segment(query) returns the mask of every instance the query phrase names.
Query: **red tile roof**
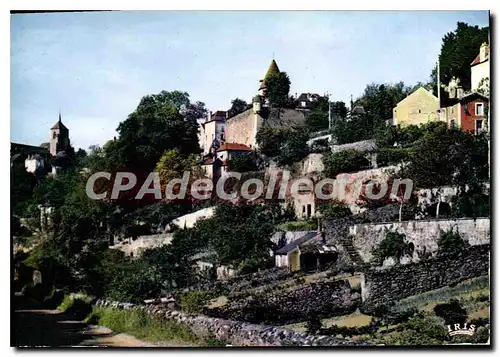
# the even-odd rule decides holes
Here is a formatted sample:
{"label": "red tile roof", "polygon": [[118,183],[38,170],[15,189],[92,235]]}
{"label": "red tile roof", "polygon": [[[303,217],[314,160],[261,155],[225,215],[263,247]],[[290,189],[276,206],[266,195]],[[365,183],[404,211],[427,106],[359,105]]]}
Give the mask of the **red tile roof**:
{"label": "red tile roof", "polygon": [[480,63],[480,55],[478,54],[471,64],[471,66],[475,65]]}
{"label": "red tile roof", "polygon": [[251,148],[246,145],[237,143],[223,143],[225,144],[221,145],[217,151],[217,152],[222,151],[251,151]]}

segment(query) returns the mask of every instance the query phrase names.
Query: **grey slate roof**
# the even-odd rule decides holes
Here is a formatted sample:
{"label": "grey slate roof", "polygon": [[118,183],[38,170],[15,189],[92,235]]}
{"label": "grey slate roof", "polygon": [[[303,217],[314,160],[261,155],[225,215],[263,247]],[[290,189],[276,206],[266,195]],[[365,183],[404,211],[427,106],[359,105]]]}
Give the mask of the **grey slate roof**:
{"label": "grey slate roof", "polygon": [[315,231],[314,232],[310,232],[293,241],[281,248],[276,251],[275,254],[286,254],[308,241],[312,239],[318,235],[319,233]]}

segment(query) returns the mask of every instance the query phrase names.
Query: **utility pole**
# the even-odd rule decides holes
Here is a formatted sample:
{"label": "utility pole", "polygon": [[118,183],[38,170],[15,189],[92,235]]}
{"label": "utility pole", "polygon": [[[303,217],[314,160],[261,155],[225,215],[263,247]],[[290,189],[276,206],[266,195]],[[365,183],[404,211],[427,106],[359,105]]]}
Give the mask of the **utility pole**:
{"label": "utility pole", "polygon": [[438,54],[437,67],[437,88],[438,106],[438,112],[440,112],[441,103],[440,86],[440,63],[439,56]]}
{"label": "utility pole", "polygon": [[331,107],[330,96],[329,92],[325,93],[327,94],[328,102],[328,115],[329,127],[329,131],[331,131],[332,122],[331,121]]}

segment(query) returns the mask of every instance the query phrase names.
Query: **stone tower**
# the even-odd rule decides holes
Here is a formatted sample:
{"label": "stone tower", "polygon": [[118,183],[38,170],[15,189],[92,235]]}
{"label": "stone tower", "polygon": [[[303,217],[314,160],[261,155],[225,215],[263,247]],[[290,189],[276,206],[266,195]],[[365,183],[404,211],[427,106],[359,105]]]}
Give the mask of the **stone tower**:
{"label": "stone tower", "polygon": [[54,156],[59,152],[67,150],[70,146],[69,133],[69,129],[62,123],[61,119],[61,115],[59,112],[59,119],[57,123],[51,128],[50,137],[50,154]]}

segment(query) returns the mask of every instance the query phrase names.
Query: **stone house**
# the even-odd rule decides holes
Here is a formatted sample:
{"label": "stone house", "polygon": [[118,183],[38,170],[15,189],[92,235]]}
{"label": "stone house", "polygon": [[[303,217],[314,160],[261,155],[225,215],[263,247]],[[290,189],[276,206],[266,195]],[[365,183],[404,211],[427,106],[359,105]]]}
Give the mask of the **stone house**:
{"label": "stone house", "polygon": [[438,98],[433,93],[422,87],[420,87],[397,104],[395,108],[393,108],[393,117],[392,124],[404,126],[411,125],[417,125],[439,120],[438,112],[439,108]]}
{"label": "stone house", "polygon": [[319,269],[330,263],[335,262],[337,258],[337,253],[334,248],[325,244],[322,232],[316,231],[310,231],[275,251],[275,267],[287,267],[291,272],[303,270],[305,271]]}

